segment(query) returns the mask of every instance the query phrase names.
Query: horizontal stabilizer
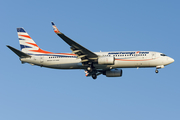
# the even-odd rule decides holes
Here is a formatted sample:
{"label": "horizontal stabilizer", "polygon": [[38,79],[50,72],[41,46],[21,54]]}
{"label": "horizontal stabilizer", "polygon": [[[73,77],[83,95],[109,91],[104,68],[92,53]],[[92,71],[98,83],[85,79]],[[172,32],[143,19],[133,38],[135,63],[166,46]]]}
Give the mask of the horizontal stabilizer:
{"label": "horizontal stabilizer", "polygon": [[21,58],[31,57],[31,56],[16,49],[12,47],[7,45],[8,48],[10,49],[17,55]]}

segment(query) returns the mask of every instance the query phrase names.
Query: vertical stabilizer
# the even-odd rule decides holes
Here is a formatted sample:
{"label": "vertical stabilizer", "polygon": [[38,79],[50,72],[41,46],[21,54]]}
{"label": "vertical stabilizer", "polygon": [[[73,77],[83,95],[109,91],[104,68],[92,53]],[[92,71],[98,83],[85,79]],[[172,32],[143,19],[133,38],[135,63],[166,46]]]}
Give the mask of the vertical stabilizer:
{"label": "vertical stabilizer", "polygon": [[47,54],[52,52],[45,51],[39,48],[38,46],[28,34],[24,29],[25,28],[17,28],[17,31],[20,45],[22,53],[23,52],[29,54]]}

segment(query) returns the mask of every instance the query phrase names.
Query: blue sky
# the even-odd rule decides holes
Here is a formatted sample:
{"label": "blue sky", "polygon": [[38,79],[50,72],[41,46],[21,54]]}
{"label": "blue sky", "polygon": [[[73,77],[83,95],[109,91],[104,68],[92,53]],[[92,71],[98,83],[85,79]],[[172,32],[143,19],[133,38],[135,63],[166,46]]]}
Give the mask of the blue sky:
{"label": "blue sky", "polygon": [[[89,1],[79,0],[74,1],[70,0],[62,1],[58,0],[50,1],[41,1],[33,0],[29,1],[19,0],[6,0],[0,2],[0,12],[1,16],[0,29],[0,52],[1,56],[0,87],[0,120],[37,120],[41,119],[46,120],[54,119],[65,120],[120,120],[158,120],[160,119],[167,120],[171,119],[176,120],[180,120],[180,96],[179,65],[180,23],[180,10],[179,6],[180,2],[177,0],[153,0],[149,1],[139,0],[125,0],[127,1],[117,0],[110,1],[104,0],[93,0]],[[155,68],[133,69],[123,69],[123,76],[119,78],[108,78],[104,76],[98,76],[97,81],[90,78],[86,78],[83,70],[57,70],[32,66],[28,64],[21,64],[18,57],[5,46],[10,45],[16,48],[20,49],[19,43],[16,31],[16,27],[23,27],[41,48],[48,51],[57,52],[71,52],[69,46],[54,33],[50,21],[54,21],[57,26],[63,33],[90,50],[95,52],[102,51],[155,51],[162,52],[175,59],[174,63],[160,70],[158,74],[155,74]]]}

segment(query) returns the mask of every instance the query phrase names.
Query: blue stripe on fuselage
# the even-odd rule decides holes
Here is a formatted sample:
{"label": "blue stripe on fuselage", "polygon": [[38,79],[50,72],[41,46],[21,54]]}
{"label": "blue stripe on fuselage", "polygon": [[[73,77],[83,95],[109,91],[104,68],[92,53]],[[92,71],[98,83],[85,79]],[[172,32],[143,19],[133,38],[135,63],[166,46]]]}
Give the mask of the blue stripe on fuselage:
{"label": "blue stripe on fuselage", "polygon": [[28,53],[28,55],[40,56],[44,56],[55,57],[66,57],[77,58],[77,56],[72,56],[60,55],[47,54],[32,54]]}

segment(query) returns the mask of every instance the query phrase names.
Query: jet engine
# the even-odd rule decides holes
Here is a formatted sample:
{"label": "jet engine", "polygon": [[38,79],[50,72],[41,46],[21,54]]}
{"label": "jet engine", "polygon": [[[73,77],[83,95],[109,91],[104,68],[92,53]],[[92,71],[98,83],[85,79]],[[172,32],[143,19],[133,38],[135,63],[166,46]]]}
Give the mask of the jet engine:
{"label": "jet engine", "polygon": [[122,75],[122,69],[111,69],[113,70],[109,70],[105,72],[106,77],[121,77]]}
{"label": "jet engine", "polygon": [[115,58],[113,57],[101,57],[99,58],[98,59],[98,64],[103,65],[114,65]]}

